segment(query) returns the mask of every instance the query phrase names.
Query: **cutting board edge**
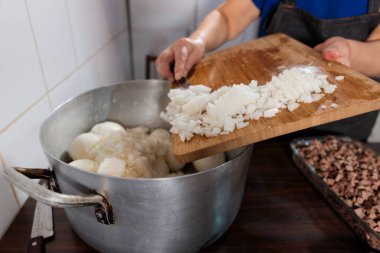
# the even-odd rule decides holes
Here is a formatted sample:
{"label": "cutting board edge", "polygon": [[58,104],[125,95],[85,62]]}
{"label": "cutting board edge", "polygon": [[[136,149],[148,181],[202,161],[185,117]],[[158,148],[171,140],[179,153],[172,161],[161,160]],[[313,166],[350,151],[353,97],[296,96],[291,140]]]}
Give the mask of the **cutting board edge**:
{"label": "cutting board edge", "polygon": [[[181,144],[173,147],[172,151],[174,156],[178,162],[183,163],[187,163],[205,157],[210,156],[236,148],[256,143],[265,140],[280,136],[314,127],[333,122],[343,119],[351,117],[378,110],[380,110],[380,101],[376,101],[378,106],[374,107],[372,103],[371,106],[364,112],[359,114],[357,113],[350,113],[350,107],[343,111],[339,111],[344,113],[334,118],[337,120],[328,121],[322,119],[329,115],[322,113],[309,118],[305,118],[303,124],[310,124],[310,127],[305,128],[296,126],[300,124],[300,121],[290,122],[268,128],[268,133],[271,134],[264,135],[258,138],[249,138],[249,135],[255,134],[255,132],[243,135],[238,136],[233,132],[229,135],[234,134],[237,138],[232,138],[228,141],[219,143],[216,145],[210,145],[205,147],[201,149],[196,149],[189,152],[177,152],[180,150],[174,147],[185,147],[188,142],[181,142]],[[176,134],[172,137],[174,141],[178,141],[179,136]],[[285,128],[286,130],[276,132],[275,134],[277,128],[283,129]],[[316,124],[312,122],[318,121],[320,122]],[[182,148],[182,150],[186,150],[186,148]],[[213,138],[219,138],[217,137],[210,137]],[[200,137],[203,138],[208,138],[206,137]],[[178,138],[177,140],[174,138]]]}

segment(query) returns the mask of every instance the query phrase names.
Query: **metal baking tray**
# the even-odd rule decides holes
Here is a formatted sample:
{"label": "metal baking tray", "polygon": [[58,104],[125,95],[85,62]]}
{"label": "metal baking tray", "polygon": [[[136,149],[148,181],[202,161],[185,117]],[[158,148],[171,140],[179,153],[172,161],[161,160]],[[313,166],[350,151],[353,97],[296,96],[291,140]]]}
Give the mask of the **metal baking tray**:
{"label": "metal baking tray", "polygon": [[[290,146],[292,150],[292,156],[293,160],[297,166],[319,192],[323,195],[326,200],[331,206],[341,217],[348,225],[354,233],[370,246],[372,248],[380,252],[380,233],[375,232],[372,228],[355,213],[353,209],[348,206],[343,199],[338,196],[324,181],[318,174],[313,166],[310,165],[298,151],[297,146],[304,145],[310,145],[310,141],[317,139],[321,140],[324,137],[313,137],[309,138],[296,139],[291,142]],[[340,137],[334,136],[338,139],[348,141],[357,141],[348,137]],[[366,146],[362,144],[364,147]]]}

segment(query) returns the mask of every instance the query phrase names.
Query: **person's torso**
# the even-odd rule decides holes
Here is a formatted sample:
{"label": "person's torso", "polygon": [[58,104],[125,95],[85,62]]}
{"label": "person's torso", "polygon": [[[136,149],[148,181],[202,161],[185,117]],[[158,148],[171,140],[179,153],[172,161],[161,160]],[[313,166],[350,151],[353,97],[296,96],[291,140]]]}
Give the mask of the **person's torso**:
{"label": "person's torso", "polygon": [[[261,10],[261,35],[276,33],[284,33],[312,47],[334,36],[341,36],[350,39],[365,41],[373,30],[380,22],[380,15],[379,10],[380,4],[380,0],[285,0],[253,0]],[[347,119],[321,126],[315,129],[347,135],[362,140],[367,139],[375,122],[377,116],[377,112],[373,112]]]}
{"label": "person's torso", "polygon": [[[334,19],[350,17],[358,16],[363,15],[368,13],[369,0],[295,0],[294,3],[296,8],[305,12],[318,19]],[[262,36],[266,34],[265,21],[272,16],[281,2],[287,2],[282,0],[252,0],[255,5],[260,9],[260,16],[262,23],[260,27],[259,36]]]}

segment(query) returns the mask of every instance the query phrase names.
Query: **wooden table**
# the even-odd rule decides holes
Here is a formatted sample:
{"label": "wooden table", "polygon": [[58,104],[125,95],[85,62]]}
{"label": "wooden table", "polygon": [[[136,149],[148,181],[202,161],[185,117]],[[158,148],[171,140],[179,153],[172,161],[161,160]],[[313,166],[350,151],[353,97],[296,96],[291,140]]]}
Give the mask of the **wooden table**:
{"label": "wooden table", "polygon": [[[355,236],[298,170],[292,162],[289,144],[289,138],[278,138],[256,144],[254,150],[242,204],[236,219],[225,235],[212,245],[202,250],[201,253],[254,252],[367,252],[372,251]],[[0,242],[0,252],[8,253],[17,252],[25,252],[32,224],[35,202],[34,200],[29,199],[24,206],[9,229]],[[62,209],[54,209],[55,238],[46,243],[46,251],[58,253],[63,252],[79,253],[80,252],[96,252],[87,245],[72,231],[64,213]],[[380,150],[380,144],[375,146]]]}

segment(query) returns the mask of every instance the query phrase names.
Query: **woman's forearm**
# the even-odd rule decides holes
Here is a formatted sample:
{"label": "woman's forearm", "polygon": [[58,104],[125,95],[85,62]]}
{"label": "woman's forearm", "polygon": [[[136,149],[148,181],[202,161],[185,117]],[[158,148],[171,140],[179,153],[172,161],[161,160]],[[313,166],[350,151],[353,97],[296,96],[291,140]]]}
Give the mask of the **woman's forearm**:
{"label": "woman's forearm", "polygon": [[190,38],[198,40],[199,39],[203,41],[205,45],[206,52],[210,51],[218,47],[224,43],[228,40],[228,30],[227,21],[225,17],[216,9],[209,13],[196,30],[191,34]]}
{"label": "woman's forearm", "polygon": [[233,39],[243,31],[251,22],[259,17],[260,11],[253,3],[251,0],[226,0],[224,3],[207,15],[198,28],[191,34],[190,38],[195,39],[200,39],[205,43],[206,51],[210,51],[218,47],[227,41]]}
{"label": "woman's forearm", "polygon": [[380,40],[363,42],[352,40],[348,40],[351,48],[351,67],[355,70],[370,77],[380,77]]}

